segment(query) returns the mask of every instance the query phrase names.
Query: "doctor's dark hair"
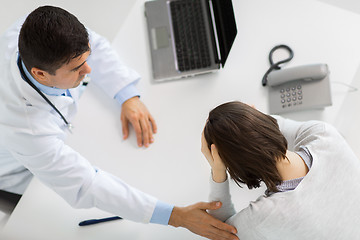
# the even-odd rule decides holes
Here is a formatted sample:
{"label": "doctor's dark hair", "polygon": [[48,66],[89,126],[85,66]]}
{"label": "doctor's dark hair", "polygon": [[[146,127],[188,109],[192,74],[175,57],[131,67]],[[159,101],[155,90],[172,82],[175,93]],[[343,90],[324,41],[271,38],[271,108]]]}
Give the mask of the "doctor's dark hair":
{"label": "doctor's dark hair", "polygon": [[282,180],[276,166],[277,161],[286,157],[287,145],[287,141],[279,129],[276,119],[240,102],[235,101],[222,104],[211,111],[204,129],[204,136],[210,150],[212,143],[216,145],[219,155],[223,161],[231,177],[239,187],[241,183],[246,184],[249,189],[260,187],[260,183],[263,181],[271,192],[278,192],[276,185],[280,184]]}
{"label": "doctor's dark hair", "polygon": [[63,64],[67,63],[72,59],[78,57],[89,50],[89,40],[88,33],[83,24],[79,22],[75,16],[63,9],[51,6],[42,6],[30,13],[21,27],[18,44],[19,49],[19,53],[28,71],[35,67],[48,72],[53,75],[55,75],[56,70],[60,68]]}

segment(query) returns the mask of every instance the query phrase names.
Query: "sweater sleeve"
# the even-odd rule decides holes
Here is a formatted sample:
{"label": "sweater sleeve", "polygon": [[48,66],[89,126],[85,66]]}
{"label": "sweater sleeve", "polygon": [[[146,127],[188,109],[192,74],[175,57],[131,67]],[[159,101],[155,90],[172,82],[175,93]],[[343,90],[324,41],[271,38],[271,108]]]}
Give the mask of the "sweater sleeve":
{"label": "sweater sleeve", "polygon": [[222,221],[225,221],[236,213],[234,206],[232,202],[229,187],[229,182],[228,178],[225,182],[221,183],[216,183],[210,176],[210,191],[209,200],[212,201],[220,201],[222,202],[222,206],[220,209],[216,210],[209,210],[209,214]]}

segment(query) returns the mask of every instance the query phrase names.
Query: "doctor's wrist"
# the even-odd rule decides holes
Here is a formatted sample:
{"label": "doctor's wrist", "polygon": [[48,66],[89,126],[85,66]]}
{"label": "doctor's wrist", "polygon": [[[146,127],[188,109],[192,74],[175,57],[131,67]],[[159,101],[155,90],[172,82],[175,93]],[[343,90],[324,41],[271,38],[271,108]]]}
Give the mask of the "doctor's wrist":
{"label": "doctor's wrist", "polygon": [[174,206],[174,207],[169,219],[168,225],[170,225],[174,227],[180,227],[181,225],[181,208],[179,207]]}

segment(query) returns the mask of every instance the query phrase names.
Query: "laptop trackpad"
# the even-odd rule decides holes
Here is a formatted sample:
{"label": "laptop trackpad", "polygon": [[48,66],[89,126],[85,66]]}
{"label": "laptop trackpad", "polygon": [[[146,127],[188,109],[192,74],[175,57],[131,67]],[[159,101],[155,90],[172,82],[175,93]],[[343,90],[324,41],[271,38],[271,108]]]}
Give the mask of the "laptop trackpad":
{"label": "laptop trackpad", "polygon": [[169,46],[169,35],[166,27],[158,27],[156,28],[152,28],[151,31],[151,35],[153,46],[152,46],[154,50],[160,49],[161,48],[165,48]]}

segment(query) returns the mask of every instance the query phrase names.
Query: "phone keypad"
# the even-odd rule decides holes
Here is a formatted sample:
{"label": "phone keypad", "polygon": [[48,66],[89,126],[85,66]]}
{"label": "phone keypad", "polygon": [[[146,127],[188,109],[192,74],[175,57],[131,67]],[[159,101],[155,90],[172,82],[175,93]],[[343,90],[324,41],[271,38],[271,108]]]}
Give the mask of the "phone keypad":
{"label": "phone keypad", "polygon": [[301,105],[303,100],[302,87],[301,85],[296,85],[296,86],[281,88],[280,91],[280,96],[281,100],[282,108],[290,107],[298,105]]}

